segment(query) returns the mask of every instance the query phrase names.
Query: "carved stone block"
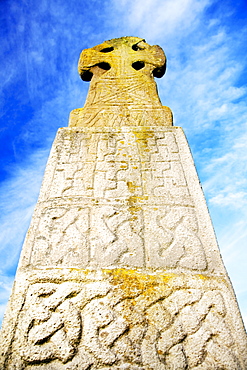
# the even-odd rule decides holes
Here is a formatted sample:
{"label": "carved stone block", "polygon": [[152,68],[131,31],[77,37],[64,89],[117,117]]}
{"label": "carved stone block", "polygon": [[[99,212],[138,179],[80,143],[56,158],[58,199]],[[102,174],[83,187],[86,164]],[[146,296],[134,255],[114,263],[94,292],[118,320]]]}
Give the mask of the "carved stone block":
{"label": "carved stone block", "polygon": [[25,299],[22,304],[15,327],[10,349],[3,368],[28,369],[111,369],[198,369],[245,369],[245,363],[241,358],[244,351],[244,338],[237,325],[234,298],[229,291],[229,286],[222,279],[198,274],[185,277],[177,274],[157,273],[144,274],[143,272],[123,269],[100,270],[102,271],[67,272],[63,275],[57,271],[49,276],[36,272],[26,287]]}

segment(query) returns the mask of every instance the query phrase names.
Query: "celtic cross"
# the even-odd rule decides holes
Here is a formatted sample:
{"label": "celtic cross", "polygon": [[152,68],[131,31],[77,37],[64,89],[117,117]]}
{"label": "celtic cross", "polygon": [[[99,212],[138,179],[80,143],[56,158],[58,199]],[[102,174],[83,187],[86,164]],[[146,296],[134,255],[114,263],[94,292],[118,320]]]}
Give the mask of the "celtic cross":
{"label": "celtic cross", "polygon": [[[83,81],[90,81],[90,86],[86,102],[83,109],[71,111],[70,126],[99,126],[146,125],[146,121],[149,120],[149,125],[171,125],[172,117],[170,109],[166,107],[162,107],[158,94],[154,77],[162,77],[166,69],[166,58],[162,49],[156,45],[152,46],[146,43],[144,39],[133,37],[121,37],[123,38],[113,39],[91,48],[83,50],[80,56],[78,67],[79,73]],[[152,113],[155,109],[156,113]],[[123,117],[122,121],[119,117]],[[148,116],[152,117],[147,119]]]}

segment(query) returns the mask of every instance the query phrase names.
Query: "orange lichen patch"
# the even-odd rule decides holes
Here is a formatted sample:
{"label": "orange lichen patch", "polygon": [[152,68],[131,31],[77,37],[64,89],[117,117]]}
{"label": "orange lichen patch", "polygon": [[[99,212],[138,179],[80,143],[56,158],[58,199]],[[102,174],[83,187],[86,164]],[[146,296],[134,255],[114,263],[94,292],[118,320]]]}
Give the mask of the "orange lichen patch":
{"label": "orange lichen patch", "polygon": [[136,183],[129,181],[128,180],[127,184],[129,191],[133,193],[138,186],[134,184]]}
{"label": "orange lichen patch", "polygon": [[103,274],[104,273],[111,277],[112,283],[114,285],[122,286],[120,287],[125,290],[132,290],[130,291],[137,290],[143,291],[152,290],[156,287],[160,285],[164,286],[164,285],[168,284],[170,280],[177,276],[174,274],[150,274],[144,273],[131,269],[124,269],[118,268],[120,269],[113,269],[103,270]]}
{"label": "orange lichen patch", "polygon": [[151,138],[155,135],[154,134],[150,129],[149,127],[143,126],[144,127],[140,127],[139,130],[132,130],[132,131],[136,137],[138,141],[139,140],[148,140],[146,139]]}
{"label": "orange lichen patch", "polygon": [[202,274],[197,274],[196,276],[203,280],[208,280],[209,278],[210,277]]}
{"label": "orange lichen patch", "polygon": [[[135,204],[139,201],[147,200],[149,198],[146,196],[131,196],[126,200],[128,200],[129,208],[128,208],[131,214],[134,215],[138,212],[142,210],[142,207]],[[133,187],[130,189],[131,186],[130,185],[128,186],[130,191],[133,192],[135,188]]]}
{"label": "orange lichen patch", "polygon": [[[137,206],[136,207],[136,203],[139,201],[146,200],[149,198],[147,196],[143,197],[144,196],[133,196],[135,195],[128,197],[129,209],[129,210],[132,214],[136,212],[141,210],[141,207]],[[127,182],[126,183],[129,191],[133,194],[137,188],[141,188],[134,183],[135,182],[129,181]]]}
{"label": "orange lichen patch", "polygon": [[126,295],[130,295],[134,293],[141,293],[145,295],[150,294],[157,286],[162,285],[162,287],[169,282],[169,280],[173,278],[173,274],[161,275],[154,275],[141,273],[134,270],[120,269],[114,269],[112,270],[103,270],[104,273],[111,277],[111,281],[113,285],[118,286]]}
{"label": "orange lichen patch", "polygon": [[[135,206],[131,206],[128,208],[130,213],[133,215],[135,215],[137,212],[142,210],[142,208],[140,207]],[[132,216],[134,217],[131,217],[130,221],[134,221],[138,219],[137,216]]]}
{"label": "orange lichen patch", "polygon": [[134,203],[135,203],[139,201],[141,202],[144,201],[148,200],[148,196],[131,196],[128,198],[129,202]]}
{"label": "orange lichen patch", "polygon": [[[130,206],[129,209],[130,213],[134,214],[133,213],[143,210],[142,209],[142,207],[132,206]],[[136,217],[132,217],[132,219],[136,219]]]}
{"label": "orange lichen patch", "polygon": [[[128,200],[129,208],[128,208],[131,214],[137,214],[135,213],[142,210],[142,207],[135,204],[139,201],[141,202],[147,200],[148,198],[148,196],[131,196],[126,200]],[[132,191],[134,190],[132,187]]]}
{"label": "orange lichen patch", "polygon": [[143,150],[148,151],[148,139],[153,137],[154,135],[155,134],[151,131],[150,131],[149,127],[142,126],[144,127],[140,127],[140,130],[132,130],[132,131],[136,138],[136,142],[139,143],[140,149]]}

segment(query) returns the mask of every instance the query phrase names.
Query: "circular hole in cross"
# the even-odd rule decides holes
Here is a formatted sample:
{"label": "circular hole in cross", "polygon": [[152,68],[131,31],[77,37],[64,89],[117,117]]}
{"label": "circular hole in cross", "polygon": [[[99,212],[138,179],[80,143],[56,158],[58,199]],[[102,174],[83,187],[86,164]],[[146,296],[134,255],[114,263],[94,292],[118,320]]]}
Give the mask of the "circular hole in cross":
{"label": "circular hole in cross", "polygon": [[101,50],[100,51],[100,52],[107,53],[112,51],[115,49],[112,47],[108,47],[106,48],[105,48]]}
{"label": "circular hole in cross", "polygon": [[132,66],[135,70],[139,70],[143,68],[144,68],[145,64],[145,63],[141,61],[137,61],[133,63],[132,62]]}
{"label": "circular hole in cross", "polygon": [[97,66],[104,70],[110,70],[111,67],[109,63],[103,62],[99,63],[98,62]]}
{"label": "circular hole in cross", "polygon": [[93,73],[87,70],[88,71],[84,71],[80,73],[81,78],[82,80],[87,82],[91,81],[92,77],[93,77]]}
{"label": "circular hole in cross", "polygon": [[133,50],[136,51],[140,50],[140,47],[139,49],[138,44],[134,44],[132,47]]}
{"label": "circular hole in cross", "polygon": [[147,42],[143,39],[142,41],[137,43],[133,45],[132,44],[132,49],[135,51],[142,50],[144,49],[144,45],[142,44]]}

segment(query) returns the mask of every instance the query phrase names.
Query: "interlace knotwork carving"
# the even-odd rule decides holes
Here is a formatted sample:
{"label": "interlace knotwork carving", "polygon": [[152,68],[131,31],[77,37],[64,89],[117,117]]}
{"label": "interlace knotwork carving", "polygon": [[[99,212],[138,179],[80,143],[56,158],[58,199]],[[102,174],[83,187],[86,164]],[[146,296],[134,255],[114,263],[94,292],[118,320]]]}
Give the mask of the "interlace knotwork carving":
{"label": "interlace knotwork carving", "polygon": [[227,323],[227,310],[220,289],[208,290],[184,286],[176,287],[172,284],[162,283],[162,278],[156,279],[126,271],[113,271],[108,273],[113,278],[111,282],[104,280],[81,284],[72,282],[35,284],[30,288],[24,308],[22,323],[19,329],[24,338],[21,355],[25,362],[35,364],[59,359],[61,369],[72,369],[79,363],[81,370],[85,370],[91,366],[96,369],[106,366],[118,367],[125,366],[130,369],[140,368],[147,369],[173,370],[175,362],[178,369],[224,369],[231,370],[240,368],[234,352],[234,341]]}

